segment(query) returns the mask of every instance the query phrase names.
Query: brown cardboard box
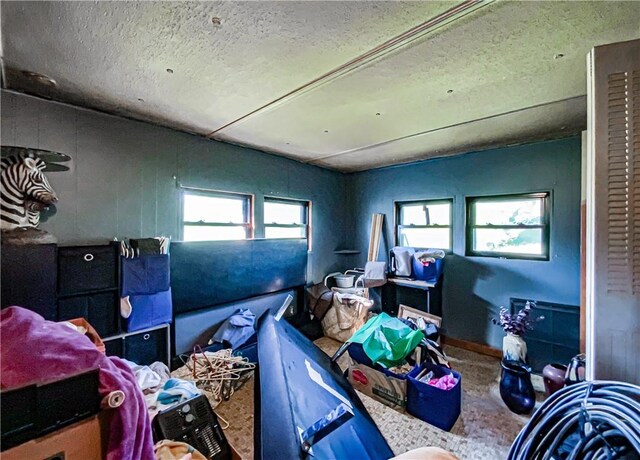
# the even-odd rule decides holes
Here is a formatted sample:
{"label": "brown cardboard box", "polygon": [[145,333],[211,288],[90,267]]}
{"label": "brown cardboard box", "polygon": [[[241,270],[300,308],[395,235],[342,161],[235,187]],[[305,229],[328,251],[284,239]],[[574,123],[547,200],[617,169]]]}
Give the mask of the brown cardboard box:
{"label": "brown cardboard box", "polygon": [[383,373],[363,364],[350,360],[350,365],[348,371],[348,379],[354,388],[386,405],[404,413],[406,405],[406,380],[400,379],[386,375]]}
{"label": "brown cardboard box", "polygon": [[50,458],[60,458],[66,460],[102,460],[106,455],[107,449],[108,417],[105,411],[99,414],[36,439],[29,441],[3,452],[0,456],[1,460],[42,460]]}

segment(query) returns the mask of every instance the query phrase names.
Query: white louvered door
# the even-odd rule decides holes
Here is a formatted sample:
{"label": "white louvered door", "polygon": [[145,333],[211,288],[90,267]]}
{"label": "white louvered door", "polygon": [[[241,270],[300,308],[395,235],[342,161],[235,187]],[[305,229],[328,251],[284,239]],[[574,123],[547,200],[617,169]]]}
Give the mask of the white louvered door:
{"label": "white louvered door", "polygon": [[587,376],[591,379],[609,379],[640,383],[640,40],[595,47],[588,56],[589,87],[588,92],[589,146],[587,170],[587,264],[586,289],[587,311]]}

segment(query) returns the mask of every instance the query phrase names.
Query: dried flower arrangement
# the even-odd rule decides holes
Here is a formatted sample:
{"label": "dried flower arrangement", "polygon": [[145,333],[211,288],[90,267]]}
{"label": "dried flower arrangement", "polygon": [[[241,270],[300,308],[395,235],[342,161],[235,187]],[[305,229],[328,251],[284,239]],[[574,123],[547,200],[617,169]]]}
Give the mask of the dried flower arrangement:
{"label": "dried flower arrangement", "polygon": [[535,302],[527,301],[523,309],[522,309],[515,315],[511,315],[507,309],[503,307],[501,307],[498,318],[493,318],[492,321],[494,324],[499,325],[503,328],[505,332],[521,337],[529,330],[533,330],[535,323],[544,319],[544,316],[540,316],[536,318],[530,318],[530,312],[533,307],[535,307]]}

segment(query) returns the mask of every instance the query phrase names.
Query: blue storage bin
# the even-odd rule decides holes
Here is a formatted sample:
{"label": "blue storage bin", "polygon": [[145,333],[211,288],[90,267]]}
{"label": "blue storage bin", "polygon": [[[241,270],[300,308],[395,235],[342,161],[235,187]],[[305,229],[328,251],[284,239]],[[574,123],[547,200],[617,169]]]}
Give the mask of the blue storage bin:
{"label": "blue storage bin", "polygon": [[127,332],[131,332],[156,326],[172,322],[172,305],[171,288],[166,291],[162,291],[155,294],[145,295],[133,295],[129,296],[129,301],[132,307],[130,316],[127,318],[122,318],[123,329]]}
{"label": "blue storage bin", "polygon": [[[461,413],[461,375],[453,370],[429,363],[425,363],[415,368],[408,374],[407,385],[407,402],[406,409],[408,413],[422,420],[443,430],[450,431]],[[424,367],[428,371],[433,371],[436,378],[440,377],[446,374],[452,374],[457,380],[457,384],[449,390],[443,390],[415,379]]]}
{"label": "blue storage bin", "polygon": [[443,270],[443,265],[444,259],[436,259],[435,262],[429,263],[428,265],[424,265],[415,258],[415,256],[412,256],[412,275],[415,279],[429,282],[436,283],[442,274]]}
{"label": "blue storage bin", "polygon": [[121,296],[148,295],[166,291],[170,288],[170,262],[168,254],[146,254],[132,258],[126,258],[121,256]]}

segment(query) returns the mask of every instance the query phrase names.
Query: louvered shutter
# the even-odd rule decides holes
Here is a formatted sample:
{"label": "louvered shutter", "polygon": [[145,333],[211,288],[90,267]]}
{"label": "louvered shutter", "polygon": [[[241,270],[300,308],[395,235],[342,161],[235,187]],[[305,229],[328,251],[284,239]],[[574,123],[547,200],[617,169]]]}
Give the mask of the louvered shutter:
{"label": "louvered shutter", "polygon": [[589,55],[589,134],[587,210],[587,333],[588,377],[598,379],[610,379],[640,383],[640,40],[595,47]]}

